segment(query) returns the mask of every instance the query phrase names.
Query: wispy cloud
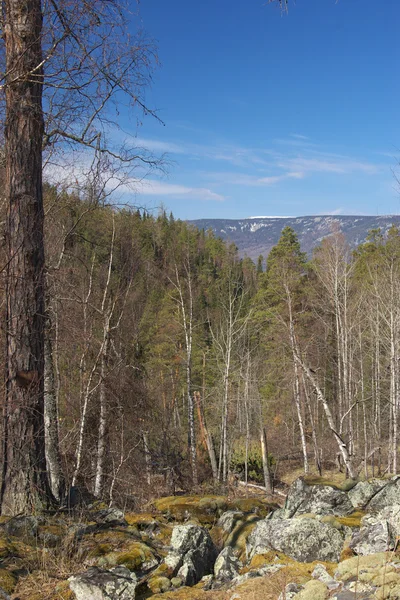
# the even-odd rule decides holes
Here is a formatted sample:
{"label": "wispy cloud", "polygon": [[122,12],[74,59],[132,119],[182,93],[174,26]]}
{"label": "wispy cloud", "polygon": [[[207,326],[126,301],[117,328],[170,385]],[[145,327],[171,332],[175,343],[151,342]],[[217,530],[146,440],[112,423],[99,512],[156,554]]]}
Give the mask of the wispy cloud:
{"label": "wispy cloud", "polygon": [[225,200],[225,196],[217,193],[208,188],[198,187],[190,187],[182,185],[153,180],[145,180],[138,182],[132,182],[132,184],[138,193],[151,196],[170,196],[187,197],[193,199],[208,200],[221,202]]}

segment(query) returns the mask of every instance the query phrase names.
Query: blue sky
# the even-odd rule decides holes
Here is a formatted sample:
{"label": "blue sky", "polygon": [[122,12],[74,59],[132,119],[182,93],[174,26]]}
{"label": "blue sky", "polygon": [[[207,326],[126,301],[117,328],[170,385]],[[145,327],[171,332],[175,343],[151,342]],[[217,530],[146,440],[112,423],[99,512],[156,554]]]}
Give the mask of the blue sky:
{"label": "blue sky", "polygon": [[282,16],[277,8],[261,0],[141,0],[140,9],[143,26],[157,41],[161,65],[147,94],[148,103],[156,107],[165,127],[147,117],[139,130],[122,114],[122,131],[139,138],[137,142],[158,154],[167,152],[167,175],[158,176],[153,173],[139,185],[131,202],[152,208],[162,204],[178,218],[191,219],[207,217],[234,218],[259,215],[354,214],[387,214],[400,212],[400,189],[393,174],[400,154],[400,48],[398,40],[400,21],[400,0],[298,0],[290,6],[289,14]]}

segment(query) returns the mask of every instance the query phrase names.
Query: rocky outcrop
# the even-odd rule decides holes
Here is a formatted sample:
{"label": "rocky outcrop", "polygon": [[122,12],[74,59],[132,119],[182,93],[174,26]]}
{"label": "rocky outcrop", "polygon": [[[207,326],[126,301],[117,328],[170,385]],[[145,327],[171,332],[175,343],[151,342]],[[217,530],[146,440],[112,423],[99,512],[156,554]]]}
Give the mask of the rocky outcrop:
{"label": "rocky outcrop", "polygon": [[373,497],[382,489],[388,484],[388,480],[378,479],[373,479],[369,481],[361,481],[356,484],[348,493],[348,497],[354,509],[364,508]]}
{"label": "rocky outcrop", "polygon": [[397,477],[385,483],[387,484],[382,488],[371,498],[366,506],[366,512],[377,512],[383,509],[399,503],[400,495],[400,477]]}
{"label": "rocky outcrop", "polygon": [[305,514],[344,516],[350,514],[355,510],[347,493],[330,485],[311,485],[306,482],[304,478],[298,478],[292,485],[289,490],[282,516],[286,518],[291,518],[297,515]]}
{"label": "rocky outcrop", "polygon": [[215,561],[214,568],[214,576],[217,583],[220,584],[226,583],[232,580],[239,575],[239,571],[242,565],[231,547],[228,546],[222,550]]}
{"label": "rocky outcrop", "polygon": [[[272,512],[273,506],[257,498],[230,499],[220,496],[167,498],[154,501],[160,512],[148,508],[151,512],[126,515],[118,508],[107,508],[97,501],[70,518],[62,514],[43,517],[16,517],[0,522],[0,592],[25,599],[19,588],[26,558],[52,554],[52,562],[67,552],[81,567],[82,572],[63,582],[55,581],[54,594],[47,597],[83,600],[131,600],[135,597],[148,598],[165,594],[168,598],[187,599],[193,596],[187,586],[196,586],[193,594],[207,590],[227,589],[241,586],[258,587],[257,578],[271,578],[287,582],[285,600],[322,600],[326,598],[340,600],[382,600],[400,598],[400,561],[394,553],[400,537],[400,478],[337,485],[315,478],[299,478],[290,488],[285,506]],[[290,574],[301,573],[301,585],[290,581]],[[29,600],[42,600],[40,589]],[[331,564],[354,555],[340,563],[335,572]],[[31,579],[41,580],[34,566]],[[30,558],[29,569],[38,560]]]}
{"label": "rocky outcrop", "polygon": [[134,600],[137,581],[136,575],[124,567],[118,567],[108,570],[103,570],[93,567],[83,573],[69,578],[69,585],[77,600]]}
{"label": "rocky outcrop", "polygon": [[194,585],[205,575],[212,573],[217,555],[216,549],[207,530],[195,524],[190,523],[174,527],[171,539],[171,550],[165,559],[165,563],[171,570],[175,574],[181,579],[184,585]]}
{"label": "rocky outcrop", "polygon": [[365,555],[392,550],[396,547],[397,540],[400,535],[400,505],[397,504],[383,509],[374,515],[369,514],[362,518],[360,530],[353,534],[350,546],[357,555]]}
{"label": "rocky outcrop", "polygon": [[258,523],[248,539],[248,553],[249,557],[267,552],[269,550],[276,550],[301,562],[326,561],[337,562],[343,549],[344,539],[341,533],[335,528],[330,525],[311,518],[266,520]]}

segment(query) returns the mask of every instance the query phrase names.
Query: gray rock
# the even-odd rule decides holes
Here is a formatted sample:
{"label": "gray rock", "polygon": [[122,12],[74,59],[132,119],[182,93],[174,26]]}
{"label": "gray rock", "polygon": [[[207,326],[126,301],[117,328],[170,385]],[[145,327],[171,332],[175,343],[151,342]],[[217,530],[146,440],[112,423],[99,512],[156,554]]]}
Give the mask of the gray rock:
{"label": "gray rock", "polygon": [[181,579],[183,585],[188,586],[192,586],[196,584],[199,580],[197,577],[195,567],[192,560],[187,556],[184,563],[179,569],[177,573],[177,577]]}
{"label": "gray rock", "polygon": [[107,509],[99,510],[92,515],[93,520],[100,526],[127,526],[128,524],[125,519],[123,511],[117,508],[109,508]]}
{"label": "gray rock", "polygon": [[118,567],[108,570],[102,570],[96,567],[92,567],[85,572],[69,578],[69,584],[70,588],[76,596],[76,600],[134,600],[135,596],[135,589],[137,585],[137,580],[136,576],[124,567]]}
{"label": "gray rock", "polygon": [[369,514],[362,518],[360,531],[354,533],[349,546],[359,555],[367,555],[395,549],[396,540],[400,535],[400,505],[396,504],[383,509],[373,516]]}
{"label": "gray rock", "polygon": [[340,585],[327,571],[324,565],[320,564],[317,564],[312,573],[312,577],[319,580],[327,586],[329,590],[337,589]]}
{"label": "gray rock", "polygon": [[236,526],[238,520],[243,517],[244,513],[240,511],[228,511],[224,512],[218,520],[216,525],[222,529],[225,533],[230,534]]}
{"label": "gray rock", "polygon": [[355,510],[346,492],[327,485],[308,485],[301,476],[291,486],[289,490],[285,505],[285,513],[286,518],[290,518],[296,515],[311,513],[322,516],[325,515],[344,516],[350,514]]}
{"label": "gray rock", "polygon": [[216,580],[220,583],[224,583],[230,581],[238,576],[240,569],[242,565],[237,557],[234,553],[233,548],[228,546],[223,549],[216,559],[214,566],[214,575]]}
{"label": "gray rock", "polygon": [[367,505],[367,504],[376,493],[382,489],[387,485],[388,481],[381,479],[375,479],[368,481],[361,481],[357,483],[355,487],[348,492],[348,496],[352,505],[355,509],[362,508]]}
{"label": "gray rock", "polygon": [[203,576],[213,572],[214,563],[217,556],[217,551],[207,530],[195,524],[189,523],[188,524],[175,526],[172,533],[171,542],[171,550],[165,559],[165,563],[175,571],[182,580],[185,585],[193,585],[199,581]]}
{"label": "gray rock", "polygon": [[7,521],[4,527],[6,534],[10,536],[31,540],[33,540],[37,538],[39,526],[39,519],[34,516],[16,516]]}
{"label": "gray rock", "polygon": [[365,516],[362,520],[360,531],[353,533],[349,546],[357,554],[363,556],[380,552],[384,552],[390,549],[390,534],[389,525],[386,520],[382,520],[370,515]]}
{"label": "gray rock", "polygon": [[320,522],[314,519],[304,518],[300,519],[264,520],[258,523],[248,538],[248,545],[247,549],[249,557],[273,550],[282,552],[300,562],[312,562],[316,560],[338,562],[344,541],[340,532],[329,524]]}
{"label": "gray rock", "polygon": [[368,503],[366,508],[368,512],[377,512],[383,509],[399,503],[400,493],[400,478],[398,477],[391,480],[379,491],[374,495]]}

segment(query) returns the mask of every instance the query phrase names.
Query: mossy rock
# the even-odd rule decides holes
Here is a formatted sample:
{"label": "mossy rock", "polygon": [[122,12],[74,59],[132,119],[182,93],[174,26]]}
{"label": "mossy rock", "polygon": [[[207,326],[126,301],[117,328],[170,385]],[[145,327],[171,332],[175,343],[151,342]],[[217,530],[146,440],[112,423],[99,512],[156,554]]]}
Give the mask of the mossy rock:
{"label": "mossy rock", "polygon": [[342,481],[338,481],[334,479],[322,477],[314,475],[310,475],[308,476],[304,476],[304,480],[307,485],[316,485],[327,486],[332,487],[341,491],[348,491],[354,487],[358,482],[358,480],[348,479]]}
{"label": "mossy rock", "polygon": [[243,520],[238,522],[234,529],[225,540],[224,546],[231,546],[242,562],[246,559],[246,544],[249,536],[260,519],[257,515],[249,515]]}
{"label": "mossy rock", "polygon": [[150,577],[147,583],[149,589],[155,594],[159,593],[163,593],[170,589],[172,585],[169,578],[160,576]]}
{"label": "mossy rock", "polygon": [[79,542],[79,546],[76,552],[76,557],[83,560],[87,559],[91,560],[108,554],[114,552],[122,552],[129,548],[132,543],[136,541],[141,542],[139,532],[129,530],[126,528],[119,530],[102,530],[84,536]]}
{"label": "mossy rock", "polygon": [[305,583],[304,589],[299,592],[296,596],[296,600],[326,600],[329,596],[329,592],[327,586],[319,580],[311,580]]}
{"label": "mossy rock", "polygon": [[39,527],[38,532],[38,537],[40,542],[44,545],[48,547],[55,547],[60,544],[61,544],[64,537],[66,535],[67,529],[65,526],[57,525],[45,525]]}
{"label": "mossy rock", "polygon": [[11,551],[11,547],[10,542],[8,538],[2,536],[1,538],[0,536],[0,560],[2,560],[6,558],[10,555]]}
{"label": "mossy rock", "polygon": [[361,524],[361,520],[365,515],[366,513],[362,511],[355,511],[355,512],[346,517],[336,517],[337,521],[344,526],[352,528],[360,528]]}
{"label": "mossy rock", "polygon": [[150,548],[146,545],[138,542],[134,542],[127,551],[122,553],[117,556],[116,563],[118,565],[124,566],[131,571],[137,571],[148,570],[156,566],[158,562]]}
{"label": "mossy rock", "polygon": [[139,530],[146,529],[155,525],[159,525],[166,522],[164,518],[160,516],[155,517],[154,514],[148,513],[128,513],[124,515],[128,525],[135,526]]}
{"label": "mossy rock", "polygon": [[223,529],[223,528],[217,525],[211,528],[210,533],[211,538],[215,546],[220,550],[227,546],[231,546],[242,562],[246,557],[246,543],[248,537],[256,525],[261,519],[260,515],[254,514],[241,515],[239,514],[232,531],[228,535]]}
{"label": "mossy rock", "polygon": [[16,586],[17,582],[17,577],[10,571],[8,569],[0,568],[0,586],[7,594],[11,594],[14,590]]}
{"label": "mossy rock", "polygon": [[285,555],[285,554],[272,550],[266,553],[254,555],[248,565],[241,569],[240,574],[244,574],[250,571],[257,571],[263,567],[272,564],[287,564],[288,562],[292,562],[294,561]]}
{"label": "mossy rock", "polygon": [[259,498],[253,497],[248,498],[238,498],[234,500],[229,503],[229,510],[238,510],[245,513],[255,513],[264,518],[271,512],[279,508],[279,505],[267,502]]}
{"label": "mossy rock", "polygon": [[201,525],[213,524],[222,513],[227,510],[228,506],[227,498],[223,496],[173,496],[154,500],[152,503],[156,510],[178,521],[184,521],[189,517],[197,519]]}
{"label": "mossy rock", "polygon": [[213,592],[208,592],[197,588],[185,586],[174,590],[152,596],[150,600],[210,600],[213,596]]}
{"label": "mossy rock", "polygon": [[152,572],[152,576],[161,576],[171,578],[174,572],[174,569],[166,564],[167,563],[163,562]]}

